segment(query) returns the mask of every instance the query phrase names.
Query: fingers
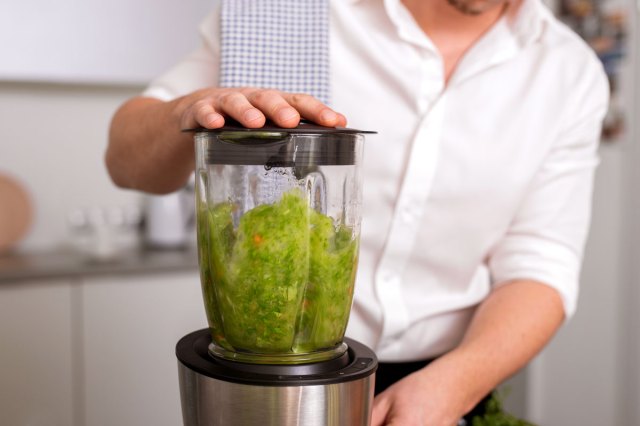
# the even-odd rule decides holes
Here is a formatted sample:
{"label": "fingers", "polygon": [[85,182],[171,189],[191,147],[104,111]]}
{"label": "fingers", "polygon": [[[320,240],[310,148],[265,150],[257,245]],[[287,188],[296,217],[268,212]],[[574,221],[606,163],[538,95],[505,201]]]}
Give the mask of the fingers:
{"label": "fingers", "polygon": [[375,397],[374,404],[372,412],[372,417],[371,426],[381,426],[385,425],[385,421],[390,407],[387,399],[379,398],[381,397]]}
{"label": "fingers", "polygon": [[257,90],[247,95],[248,100],[257,108],[264,112],[268,118],[272,120],[278,126],[286,128],[291,128],[298,125],[301,117],[299,112],[289,104],[279,92],[270,90]]}
{"label": "fingers", "polygon": [[336,127],[346,127],[347,125],[347,117],[340,113],[338,113],[339,118],[338,123]]}
{"label": "fingers", "polygon": [[329,127],[346,126],[346,118],[341,114],[337,113],[317,99],[310,95],[304,94],[291,94],[285,93],[282,97],[305,118],[318,124]]}
{"label": "fingers", "polygon": [[345,116],[336,112],[312,96],[304,94],[295,94],[280,92],[275,90],[248,88],[235,88],[223,89],[217,88],[196,92],[190,96],[190,104],[182,115],[182,128],[202,127],[212,129],[223,127],[225,121],[224,117],[231,117],[245,127],[250,128],[259,128],[263,126],[268,118],[278,126],[285,128],[292,128],[298,126],[301,116],[320,125],[331,127],[345,127],[347,122]]}
{"label": "fingers", "polygon": [[231,117],[240,123],[245,127],[250,128],[259,128],[264,126],[266,119],[265,115],[249,101],[245,95],[238,91],[229,91],[217,98],[217,105],[219,110]]}
{"label": "fingers", "polygon": [[[248,102],[277,125],[286,128],[294,127],[299,124],[301,116],[320,125],[331,127],[346,127],[347,120],[343,115],[336,112],[311,95],[280,92],[275,90],[244,88],[226,95],[221,100],[227,100],[233,95],[232,102],[220,102],[218,109],[231,116],[247,127],[259,127],[263,125],[255,126],[245,120],[240,116],[245,112],[233,110],[239,107],[247,109]],[[246,100],[236,97],[238,93],[242,94]]]}
{"label": "fingers", "polygon": [[197,124],[205,128],[213,129],[221,127],[224,125],[224,118],[220,114],[216,112],[210,101],[203,100],[196,103],[193,108],[194,112],[194,117]]}

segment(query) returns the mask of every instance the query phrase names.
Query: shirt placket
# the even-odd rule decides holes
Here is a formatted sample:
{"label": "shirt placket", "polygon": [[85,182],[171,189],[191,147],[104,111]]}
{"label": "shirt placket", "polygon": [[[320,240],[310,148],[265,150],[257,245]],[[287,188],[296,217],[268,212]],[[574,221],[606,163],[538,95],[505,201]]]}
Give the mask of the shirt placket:
{"label": "shirt placket", "polygon": [[383,323],[379,344],[382,348],[391,345],[396,337],[410,325],[410,317],[404,298],[402,288],[402,276],[415,245],[421,221],[429,195],[436,168],[446,101],[441,58],[433,58],[433,52],[423,52],[421,71],[422,76],[416,104],[420,116],[420,120],[410,146],[407,166],[396,202],[391,224],[384,248],[375,273],[375,286],[379,302],[382,308]]}

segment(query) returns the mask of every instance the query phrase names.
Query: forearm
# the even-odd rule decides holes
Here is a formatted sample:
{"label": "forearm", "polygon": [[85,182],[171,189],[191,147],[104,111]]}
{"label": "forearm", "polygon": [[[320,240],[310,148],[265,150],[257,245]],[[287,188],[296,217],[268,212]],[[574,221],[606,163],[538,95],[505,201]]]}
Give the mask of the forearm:
{"label": "forearm", "polygon": [[112,120],[109,137],[109,144],[105,159],[108,170],[113,180],[118,186],[156,193],[166,193],[178,189],[186,182],[194,167],[194,152],[192,135],[181,133],[181,122],[180,99],[170,102],[165,102],[150,98],[134,98],[126,103],[117,111]]}
{"label": "forearm", "polygon": [[468,411],[483,397],[503,381],[527,364],[548,342],[563,322],[564,312],[560,297],[556,291],[546,285],[532,281],[520,280],[497,288],[479,307],[460,346],[442,358],[441,361],[455,367],[457,377],[463,378],[465,400],[463,404]]}
{"label": "forearm", "polygon": [[493,291],[478,308],[463,340],[457,348],[436,360],[421,370],[404,378],[376,397],[373,412],[372,426],[392,424],[449,426],[454,424],[500,383],[526,364],[550,339],[563,321],[564,312],[560,298],[556,291],[543,284],[521,280],[502,286]]}

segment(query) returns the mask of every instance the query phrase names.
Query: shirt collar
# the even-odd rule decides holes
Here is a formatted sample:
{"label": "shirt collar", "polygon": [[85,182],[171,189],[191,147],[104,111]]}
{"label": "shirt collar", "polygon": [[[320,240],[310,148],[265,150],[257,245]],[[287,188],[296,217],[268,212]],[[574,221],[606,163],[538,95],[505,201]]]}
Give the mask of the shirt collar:
{"label": "shirt collar", "polygon": [[[523,47],[537,41],[541,36],[546,25],[553,16],[550,10],[544,5],[542,0],[512,0],[509,9],[504,18],[506,20],[511,31],[517,40],[518,44]],[[383,0],[385,9],[387,14],[397,28],[399,32],[408,35],[404,29],[401,17],[402,7],[401,0]],[[365,0],[346,0],[353,4],[364,2]],[[415,42],[417,41],[415,38],[416,34],[409,37]],[[424,41],[417,43],[424,45]]]}
{"label": "shirt collar", "polygon": [[539,40],[553,15],[549,9],[543,4],[542,0],[512,0],[512,4],[506,14],[505,18],[513,35],[514,35],[521,46],[526,46]]}

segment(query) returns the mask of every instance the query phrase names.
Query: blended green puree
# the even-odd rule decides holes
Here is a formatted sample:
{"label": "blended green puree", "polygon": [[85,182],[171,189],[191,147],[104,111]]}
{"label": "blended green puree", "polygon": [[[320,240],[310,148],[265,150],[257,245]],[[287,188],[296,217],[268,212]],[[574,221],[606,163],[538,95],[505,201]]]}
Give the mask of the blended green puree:
{"label": "blended green puree", "polygon": [[231,350],[270,354],[277,353],[306,353],[333,347],[342,340],[350,311],[357,262],[358,244],[349,227],[335,226],[332,219],[309,207],[299,191],[293,191],[283,195],[280,201],[274,204],[258,206],[248,211],[240,218],[238,228],[234,229],[232,218],[234,206],[228,203],[217,204],[210,209],[200,206],[198,227],[201,273],[207,313],[214,340],[223,347]]}

